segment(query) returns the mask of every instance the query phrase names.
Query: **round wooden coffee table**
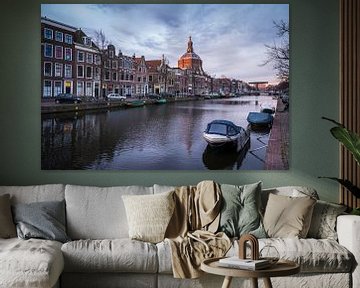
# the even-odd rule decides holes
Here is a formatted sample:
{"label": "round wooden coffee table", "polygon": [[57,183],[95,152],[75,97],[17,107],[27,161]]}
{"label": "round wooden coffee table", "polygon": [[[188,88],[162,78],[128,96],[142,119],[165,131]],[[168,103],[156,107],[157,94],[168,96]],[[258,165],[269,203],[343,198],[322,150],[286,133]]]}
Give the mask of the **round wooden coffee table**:
{"label": "round wooden coffee table", "polygon": [[275,264],[268,268],[259,270],[248,270],[233,268],[219,266],[218,260],[222,258],[212,258],[203,261],[201,265],[201,270],[211,274],[221,275],[225,277],[222,288],[229,288],[233,277],[250,278],[252,279],[253,287],[258,288],[258,278],[263,278],[264,282],[266,288],[272,288],[270,277],[274,277],[287,276],[299,273],[300,271],[300,266],[294,262],[286,260],[280,260]]}

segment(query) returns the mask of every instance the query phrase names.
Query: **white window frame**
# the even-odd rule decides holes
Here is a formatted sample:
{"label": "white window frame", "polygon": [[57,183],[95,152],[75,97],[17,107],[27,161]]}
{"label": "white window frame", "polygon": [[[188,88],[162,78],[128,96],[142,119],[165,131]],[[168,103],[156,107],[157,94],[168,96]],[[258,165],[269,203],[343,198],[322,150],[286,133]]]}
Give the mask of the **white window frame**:
{"label": "white window frame", "polygon": [[[85,72],[84,65],[77,65],[77,75],[76,73],[77,77],[78,78],[84,78],[85,76]],[[79,75],[79,67],[82,67],[82,75]]]}
{"label": "white window frame", "polygon": [[[114,70],[111,74],[111,80],[116,82],[117,80],[118,82],[118,73],[115,71]],[[113,76],[115,75],[115,80]]]}
{"label": "white window frame", "polygon": [[101,56],[97,54],[95,54],[94,57],[94,62],[96,65],[100,65],[101,63]]}
{"label": "white window frame", "polygon": [[[63,64],[61,63],[55,63],[54,66],[55,66],[54,69],[54,76],[57,77],[62,77],[63,75]],[[57,73],[58,71],[59,68],[60,73]]]}
{"label": "white window frame", "polygon": [[[54,55],[53,49],[53,45],[48,43],[45,43],[44,46],[44,57],[51,58],[53,58],[53,53]],[[51,56],[49,55],[47,55],[47,47],[51,47]]]}
{"label": "white window frame", "polygon": [[[88,79],[92,79],[93,77],[93,67],[91,66],[86,66],[85,71],[85,77]],[[88,77],[87,72],[88,68],[92,69],[89,71],[91,71],[91,75],[89,76]]]}
{"label": "white window frame", "polygon": [[85,84],[85,95],[88,96],[92,96],[93,92],[93,87],[92,82],[87,81]]}
{"label": "white window frame", "polygon": [[[61,93],[62,93],[63,89],[63,85],[62,81],[54,81],[54,96],[56,96]],[[58,86],[55,84],[59,84],[60,82],[60,86]]]}
{"label": "white window frame", "polygon": [[[64,71],[64,78],[72,78],[72,65],[70,64],[65,64]],[[67,71],[70,71],[69,75],[68,75]],[[69,68],[71,69],[68,69]]]}
{"label": "white window frame", "polygon": [[64,37],[63,32],[59,31],[55,31],[55,40],[59,42],[63,42]]}
{"label": "white window frame", "polygon": [[[52,82],[51,80],[44,80],[43,85],[43,97],[52,97],[52,91],[53,87]],[[48,82],[50,83],[50,86],[45,86],[45,83]],[[48,92],[50,93],[45,93]]]}
{"label": "white window frame", "polygon": [[[53,30],[49,28],[46,28],[45,26],[44,31],[44,38],[47,39],[52,40],[54,35],[53,34]],[[51,34],[51,35],[49,38],[47,32],[50,32]]]}
{"label": "white window frame", "polygon": [[[62,46],[57,46],[56,44],[54,51],[55,60],[56,59],[63,59],[64,57],[64,51]],[[58,48],[61,48],[61,57],[57,57],[56,53]]]}
{"label": "white window frame", "polygon": [[[64,59],[67,61],[72,61],[72,57],[73,59],[72,54],[72,49],[70,48],[65,47],[64,55]],[[70,54],[70,59],[65,58],[67,57],[66,54],[67,56],[67,51],[71,51],[70,52],[69,56]]]}
{"label": "white window frame", "polygon": [[[78,50],[77,53],[77,62],[85,62],[85,52]],[[81,53],[83,56],[81,61],[80,57]]]}
{"label": "white window frame", "polygon": [[64,42],[68,44],[73,44],[73,36],[69,34],[65,34]]}
{"label": "white window frame", "polygon": [[91,53],[86,53],[86,62],[90,64],[94,63],[94,55]]}
{"label": "white window frame", "polygon": [[118,69],[118,61],[117,60],[113,60],[111,66],[112,64],[112,69]]}
{"label": "white window frame", "polygon": [[84,85],[84,81],[77,81],[77,88],[76,86],[77,90],[76,88],[77,94],[77,96],[84,96],[84,87],[85,89]]}
{"label": "white window frame", "polygon": [[[43,71],[43,75],[48,77],[52,77],[53,63],[51,62],[46,62],[48,61],[44,62]],[[46,68],[45,68],[49,63],[50,65],[50,73],[48,74],[46,74]]]}
{"label": "white window frame", "polygon": [[[109,70],[105,70],[104,73],[104,80],[110,80],[110,71]],[[107,76],[109,77],[106,77]]]}

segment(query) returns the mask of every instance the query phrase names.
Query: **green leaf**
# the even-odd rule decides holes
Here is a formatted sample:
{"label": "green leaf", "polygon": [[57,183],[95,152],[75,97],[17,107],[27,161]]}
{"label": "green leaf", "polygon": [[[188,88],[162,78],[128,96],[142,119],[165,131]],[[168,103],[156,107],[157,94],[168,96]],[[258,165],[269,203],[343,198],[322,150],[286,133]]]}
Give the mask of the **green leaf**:
{"label": "green leaf", "polygon": [[351,131],[350,131],[344,127],[342,127],[336,126],[338,127],[334,127],[330,130],[333,136],[343,144],[353,155],[355,159],[358,163],[360,166],[360,136],[355,133]]}
{"label": "green leaf", "polygon": [[345,179],[341,179],[334,177],[317,177],[320,178],[324,178],[333,180],[338,182],[339,183],[352,193],[356,198],[360,198],[360,188],[356,186],[350,181]]}
{"label": "green leaf", "polygon": [[355,159],[358,164],[360,165],[360,136],[346,128],[344,125],[332,119],[325,117],[321,118],[329,121],[337,125],[336,127],[331,128],[331,134],[339,141],[351,152]]}

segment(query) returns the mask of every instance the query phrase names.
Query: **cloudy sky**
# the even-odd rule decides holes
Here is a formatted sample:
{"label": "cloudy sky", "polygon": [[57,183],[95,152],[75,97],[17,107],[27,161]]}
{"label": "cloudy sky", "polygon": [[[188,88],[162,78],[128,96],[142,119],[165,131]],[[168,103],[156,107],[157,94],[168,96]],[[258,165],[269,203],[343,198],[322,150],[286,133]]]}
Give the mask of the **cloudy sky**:
{"label": "cloudy sky", "polygon": [[90,36],[94,36],[96,31],[102,30],[110,43],[127,55],[145,56],[146,60],[161,59],[163,53],[169,61],[170,66],[176,67],[178,58],[186,52],[188,37],[192,36],[194,51],[203,59],[203,68],[209,75],[219,77],[223,76],[248,81],[268,81],[272,83],[277,82],[275,74],[270,64],[261,68],[260,64],[266,59],[266,51],[265,44],[272,44],[279,41],[273,26],[273,21],[289,21],[289,4],[165,4],[111,4],[107,5],[81,4],[41,4],[41,15],[66,24],[80,28]]}

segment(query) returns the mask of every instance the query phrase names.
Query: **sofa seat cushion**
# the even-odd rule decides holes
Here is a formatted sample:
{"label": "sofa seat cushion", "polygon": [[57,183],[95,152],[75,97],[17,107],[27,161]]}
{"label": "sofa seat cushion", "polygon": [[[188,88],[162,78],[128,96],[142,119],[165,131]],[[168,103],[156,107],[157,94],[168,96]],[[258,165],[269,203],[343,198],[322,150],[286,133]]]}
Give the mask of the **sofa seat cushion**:
{"label": "sofa seat cushion", "polygon": [[29,288],[34,287],[40,288],[45,287],[53,287],[56,283],[63,270],[64,264],[64,260],[61,251],[61,243],[54,241],[35,239],[24,240],[16,238],[9,239],[0,239],[0,287],[25,287]]}
{"label": "sofa seat cushion", "polygon": [[[354,264],[354,259],[352,254],[343,246],[342,246],[336,241],[328,239],[317,239],[309,238],[305,239],[293,238],[269,238],[265,239],[259,239],[259,251],[266,245],[275,247],[278,252],[281,259],[285,259],[293,261],[300,265],[302,273],[325,273],[332,272],[336,273],[343,272],[350,272]],[[238,248],[237,241],[228,253],[228,256],[232,256],[237,254]]]}
{"label": "sofa seat cushion", "polygon": [[124,238],[122,239],[86,240],[80,240],[68,242],[63,245],[61,249],[63,253],[65,262],[65,272],[121,272],[144,273],[156,273],[158,268],[157,253],[155,244]]}
{"label": "sofa seat cushion", "polygon": [[[259,248],[260,250],[266,245],[274,246],[280,254],[280,258],[294,261],[300,265],[302,273],[338,273],[342,272],[347,273],[351,271],[354,263],[353,255],[344,247],[334,240],[326,239],[318,239],[278,238],[269,238],[265,239],[259,239]],[[159,273],[166,274],[172,273],[171,258],[171,249],[166,240],[157,244],[159,264]],[[236,240],[227,254],[227,256],[233,256],[238,255],[238,243]]]}

